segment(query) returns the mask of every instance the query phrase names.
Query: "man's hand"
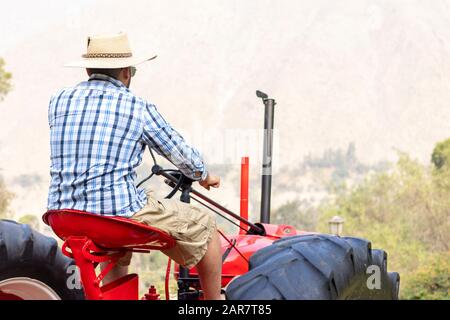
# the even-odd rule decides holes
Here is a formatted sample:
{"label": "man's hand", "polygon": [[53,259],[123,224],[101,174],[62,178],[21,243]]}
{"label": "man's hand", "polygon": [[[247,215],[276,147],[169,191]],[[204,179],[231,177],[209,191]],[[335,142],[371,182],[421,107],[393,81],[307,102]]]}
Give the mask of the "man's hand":
{"label": "man's hand", "polygon": [[203,187],[208,190],[210,190],[210,187],[218,188],[220,185],[220,178],[219,176],[211,175],[208,172],[206,179],[199,181],[199,184]]}

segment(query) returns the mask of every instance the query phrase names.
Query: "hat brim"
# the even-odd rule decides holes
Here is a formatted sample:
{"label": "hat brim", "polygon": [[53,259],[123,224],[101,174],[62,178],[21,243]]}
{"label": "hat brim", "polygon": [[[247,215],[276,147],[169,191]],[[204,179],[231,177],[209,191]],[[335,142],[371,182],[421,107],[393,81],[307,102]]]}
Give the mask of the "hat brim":
{"label": "hat brim", "polygon": [[157,55],[142,57],[116,58],[84,58],[81,60],[76,61],[65,64],[64,67],[86,68],[93,69],[110,69],[123,68],[140,64],[144,62],[149,61],[155,59]]}

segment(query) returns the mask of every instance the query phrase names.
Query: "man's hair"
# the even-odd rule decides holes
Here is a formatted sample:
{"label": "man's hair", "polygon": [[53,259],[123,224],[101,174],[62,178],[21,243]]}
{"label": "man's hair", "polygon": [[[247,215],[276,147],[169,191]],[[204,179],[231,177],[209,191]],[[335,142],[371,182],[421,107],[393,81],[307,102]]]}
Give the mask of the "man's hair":
{"label": "man's hair", "polygon": [[120,73],[123,68],[109,69],[91,68],[86,69],[88,70],[89,74],[93,74],[96,73],[106,75],[111,77],[117,79]]}

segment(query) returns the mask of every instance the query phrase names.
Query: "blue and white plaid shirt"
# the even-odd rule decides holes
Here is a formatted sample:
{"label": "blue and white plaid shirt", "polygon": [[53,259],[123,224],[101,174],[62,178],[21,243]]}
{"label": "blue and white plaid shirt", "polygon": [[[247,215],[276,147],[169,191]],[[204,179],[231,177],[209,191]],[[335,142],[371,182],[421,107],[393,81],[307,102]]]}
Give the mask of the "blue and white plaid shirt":
{"label": "blue and white plaid shirt", "polygon": [[48,199],[48,209],[75,209],[99,214],[110,215],[130,216],[141,209],[147,202],[145,190],[135,188],[136,168],[141,162],[146,145],[150,147],[173,163],[187,176],[195,180],[206,178],[207,172],[202,158],[199,152],[187,144],[181,135],[174,130],[164,119],[157,110],[155,106],[136,96],[121,82],[113,78],[100,74],[93,74],[88,81],[83,82],[72,88],[63,89],[50,99],[49,114],[51,158],[51,180]]}

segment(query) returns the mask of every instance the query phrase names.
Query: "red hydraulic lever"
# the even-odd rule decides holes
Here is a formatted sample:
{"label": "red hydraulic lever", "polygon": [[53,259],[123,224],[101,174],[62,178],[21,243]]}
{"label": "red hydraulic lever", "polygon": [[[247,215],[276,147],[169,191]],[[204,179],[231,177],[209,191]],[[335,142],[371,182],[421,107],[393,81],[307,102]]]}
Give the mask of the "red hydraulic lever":
{"label": "red hydraulic lever", "polygon": [[[248,205],[249,183],[249,157],[241,157],[241,173],[240,204],[240,216],[248,221]],[[248,226],[242,222],[240,222],[240,234],[245,234]]]}

